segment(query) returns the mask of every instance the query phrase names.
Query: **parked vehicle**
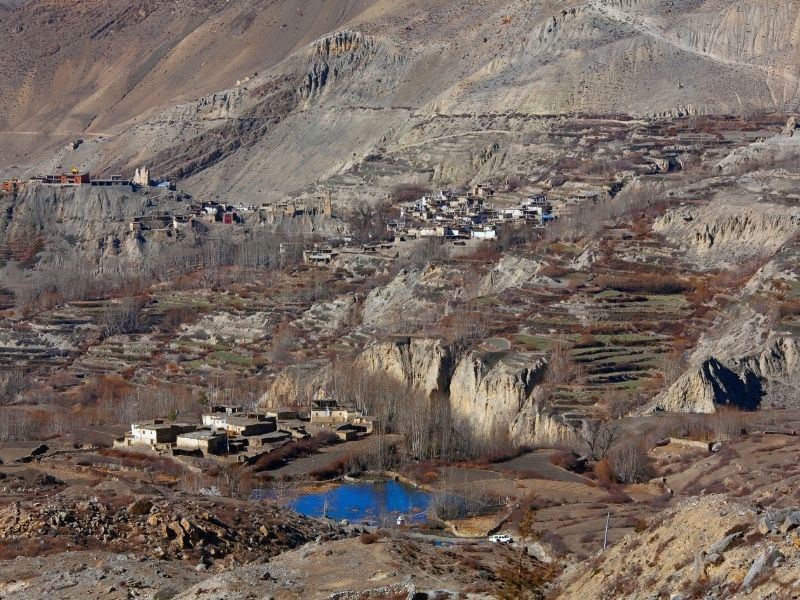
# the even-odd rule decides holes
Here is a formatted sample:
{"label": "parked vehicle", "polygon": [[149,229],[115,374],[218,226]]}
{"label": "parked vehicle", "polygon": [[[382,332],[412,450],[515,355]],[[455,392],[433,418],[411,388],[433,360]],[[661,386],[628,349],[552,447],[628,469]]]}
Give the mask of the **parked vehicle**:
{"label": "parked vehicle", "polygon": [[513,542],[513,538],[506,534],[495,534],[489,537],[489,541],[492,543],[506,544],[510,544]]}

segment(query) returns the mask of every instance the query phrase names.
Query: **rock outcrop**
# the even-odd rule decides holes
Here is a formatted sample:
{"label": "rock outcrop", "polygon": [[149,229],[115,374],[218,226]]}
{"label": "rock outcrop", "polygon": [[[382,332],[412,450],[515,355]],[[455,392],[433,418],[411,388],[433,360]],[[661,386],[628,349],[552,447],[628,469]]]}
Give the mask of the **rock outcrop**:
{"label": "rock outcrop", "polygon": [[798,128],[797,118],[793,116],[787,120],[787,123],[783,131],[783,134],[790,137],[794,136],[795,133]]}
{"label": "rock outcrop", "polygon": [[562,440],[573,431],[564,421],[547,409],[534,393],[546,370],[546,360],[541,354],[501,352],[490,353],[474,351],[458,353],[452,348],[432,339],[404,339],[377,344],[364,351],[357,360],[358,364],[371,373],[385,373],[408,385],[431,395],[436,394],[449,399],[451,413],[460,425],[479,435],[497,439],[509,438],[512,442],[522,444],[535,443],[539,440]]}
{"label": "rock outcrop", "polygon": [[481,281],[476,295],[483,296],[490,294],[496,294],[511,288],[516,288],[530,282],[534,278],[540,263],[523,257],[513,256],[504,256]]}
{"label": "rock outcrop", "polygon": [[719,193],[713,201],[698,209],[680,209],[670,211],[654,223],[653,230],[665,236],[669,241],[686,249],[689,260],[707,268],[717,268],[734,267],[748,260],[771,256],[796,235],[800,226],[800,210],[778,204],[761,201],[751,194],[743,193],[734,197],[728,193],[724,196]]}
{"label": "rock outcrop", "polygon": [[429,265],[425,266],[410,266],[403,269],[387,284],[371,291],[365,300],[363,306],[363,325],[368,328],[382,328],[393,333],[406,333],[402,330],[410,324],[415,331],[415,324],[421,316],[435,310],[437,299],[443,298],[444,292],[450,288],[450,278],[453,273],[452,268],[442,265]]}
{"label": "rock outcrop", "polygon": [[280,372],[261,399],[260,405],[265,408],[275,408],[283,406],[289,406],[315,398],[323,387],[328,373],[329,364],[321,362],[310,362],[290,366]]}
{"label": "rock outcrop", "polygon": [[[747,506],[730,502],[719,496],[711,496],[682,502],[646,526],[645,533],[631,533],[606,551],[597,555],[598,566],[593,572],[580,561],[567,569],[561,581],[563,591],[560,597],[571,600],[591,598],[658,598],[662,592],[669,598],[685,598],[679,591],[697,582],[740,581],[743,575],[739,564],[749,564],[760,550],[754,544],[738,542],[751,531],[754,517]],[[650,557],[657,555],[662,563],[670,562],[668,568],[648,568],[644,565]],[[732,597],[726,589],[716,594],[701,597]],[[624,581],[626,593],[618,594]]]}
{"label": "rock outcrop", "polygon": [[375,344],[364,350],[357,359],[357,364],[369,373],[384,373],[409,386],[422,391],[428,395],[438,392],[444,394],[449,393],[454,367],[454,358],[452,350],[436,339],[404,338],[396,341]]}
{"label": "rock outcrop", "polygon": [[150,177],[149,168],[145,166],[136,169],[132,181],[136,185],[146,187],[150,185],[151,181]]}
{"label": "rock outcrop", "polygon": [[[483,354],[471,352],[461,358],[456,367],[450,382],[449,391],[451,414],[471,427],[474,432],[490,439],[502,439],[502,435],[511,434],[527,438],[534,433],[538,412],[531,412],[528,406],[535,385],[540,382],[546,369],[546,360],[541,355],[513,354]],[[528,421],[533,416],[533,422]]]}
{"label": "rock outcrop", "polygon": [[722,361],[713,357],[686,373],[664,392],[655,398],[649,406],[648,411],[712,413],[724,406],[731,406],[747,410],[774,407],[796,406],[800,384],[800,350],[797,339],[780,337],[774,340],[753,355]]}

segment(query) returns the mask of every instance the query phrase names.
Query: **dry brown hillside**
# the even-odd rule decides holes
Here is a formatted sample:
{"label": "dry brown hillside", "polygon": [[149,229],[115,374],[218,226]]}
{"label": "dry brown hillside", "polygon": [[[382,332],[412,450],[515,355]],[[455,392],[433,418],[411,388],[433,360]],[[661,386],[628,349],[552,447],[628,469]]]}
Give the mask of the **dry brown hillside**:
{"label": "dry brown hillside", "polygon": [[[276,192],[296,191],[347,168],[350,162],[382,146],[413,149],[431,137],[453,141],[480,130],[481,134],[469,151],[477,155],[494,142],[485,123],[446,121],[470,115],[581,113],[672,115],[794,110],[798,103],[797,48],[795,42],[798,20],[793,3],[783,0],[727,2],[693,0],[678,7],[660,0],[505,1],[290,1],[226,2],[213,0],[174,2],[57,2],[38,0],[0,8],[0,25],[10,43],[0,59],[0,116],[0,166],[31,165],[74,137],[103,142],[75,160],[95,169],[130,167],[137,162],[173,156],[204,135],[199,153],[167,168],[166,173],[183,179],[226,159],[226,164],[202,178],[197,187],[218,192],[257,192],[251,181],[237,189],[228,183],[267,165],[259,180],[294,178],[274,185]],[[365,44],[343,46],[336,58],[320,52],[320,40],[344,30],[364,37]],[[315,178],[294,176],[301,163]],[[225,156],[241,147],[255,150]]]}
{"label": "dry brown hillside", "polygon": [[222,0],[148,1],[142,2],[112,1],[37,0],[0,7],[0,22],[7,38],[0,69],[4,84],[0,90],[0,128],[15,135],[3,141],[23,150],[57,139],[68,139],[89,133],[101,134],[113,126],[148,113],[229,86],[260,69],[266,69],[281,61],[286,55],[335,28],[341,27],[371,4],[365,1],[329,2],[266,1],[228,3]]}

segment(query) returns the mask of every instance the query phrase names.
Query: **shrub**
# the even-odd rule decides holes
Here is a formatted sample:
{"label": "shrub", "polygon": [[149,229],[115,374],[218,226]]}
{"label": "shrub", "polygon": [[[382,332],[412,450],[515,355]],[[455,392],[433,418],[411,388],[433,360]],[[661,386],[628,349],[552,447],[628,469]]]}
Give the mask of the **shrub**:
{"label": "shrub", "polygon": [[593,473],[598,482],[601,486],[607,487],[611,485],[614,479],[613,470],[608,460],[604,459],[597,462],[593,467]]}
{"label": "shrub", "polygon": [[331,444],[339,440],[335,435],[329,432],[321,432],[314,437],[290,442],[263,455],[256,460],[254,468],[258,471],[277,469],[294,459],[315,454],[320,448]]}
{"label": "shrub", "polygon": [[142,321],[143,317],[141,313],[144,303],[144,299],[133,297],[126,297],[118,304],[111,307],[106,314],[103,321],[103,330],[106,336],[111,336],[121,334],[128,334],[137,332],[143,325]]}
{"label": "shrub", "polygon": [[182,306],[168,309],[164,314],[161,326],[162,330],[166,332],[173,332],[178,329],[181,325],[194,323],[199,319],[200,313],[196,307],[190,306]]}
{"label": "shrub", "polygon": [[550,545],[554,552],[559,555],[564,555],[568,554],[570,550],[564,541],[564,538],[558,533],[551,531],[546,531],[541,534],[541,539],[549,545]]}
{"label": "shrub", "polygon": [[418,184],[399,184],[394,186],[390,195],[392,203],[399,203],[413,201],[418,199],[431,193],[431,189],[426,186]]}
{"label": "shrub", "polygon": [[574,452],[560,451],[556,451],[549,456],[549,462],[554,465],[571,471],[577,471],[579,463],[578,461],[578,457]]}
{"label": "shrub", "polygon": [[361,534],[359,538],[360,543],[367,545],[372,544],[376,542],[380,539],[378,534],[373,532],[372,533],[366,532]]}

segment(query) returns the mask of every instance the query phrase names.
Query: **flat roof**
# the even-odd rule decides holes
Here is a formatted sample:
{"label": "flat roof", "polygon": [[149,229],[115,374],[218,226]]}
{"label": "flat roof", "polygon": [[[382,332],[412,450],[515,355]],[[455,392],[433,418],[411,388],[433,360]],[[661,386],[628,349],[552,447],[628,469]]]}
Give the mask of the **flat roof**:
{"label": "flat roof", "polygon": [[224,437],[224,434],[214,432],[210,430],[199,430],[197,431],[189,432],[181,434],[177,437],[181,438],[202,439],[209,439],[220,438]]}
{"label": "flat roof", "polygon": [[193,425],[186,423],[154,423],[151,421],[149,422],[132,423],[132,425],[138,428],[143,429],[169,429],[175,427],[188,427]]}
{"label": "flat roof", "polygon": [[262,424],[267,424],[271,422],[267,421],[264,421],[244,416],[230,416],[224,420],[226,425],[241,426],[253,425]]}

